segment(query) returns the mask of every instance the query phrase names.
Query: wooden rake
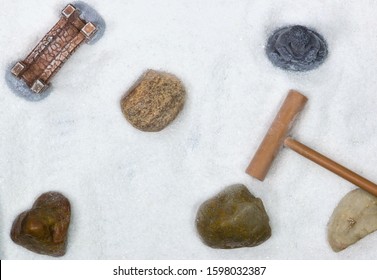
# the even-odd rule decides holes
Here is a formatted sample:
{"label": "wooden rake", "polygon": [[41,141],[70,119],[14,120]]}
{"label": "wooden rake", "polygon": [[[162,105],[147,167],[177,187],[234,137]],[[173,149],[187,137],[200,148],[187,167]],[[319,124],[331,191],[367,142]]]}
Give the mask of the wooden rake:
{"label": "wooden rake", "polygon": [[377,185],[356,173],[328,158],[294,139],[288,135],[290,129],[296,117],[304,107],[308,99],[303,95],[297,91],[291,90],[288,94],[285,100],[267,133],[245,172],[259,180],[263,181],[266,176],[269,169],[281,146],[287,147],[293,150],[299,154],[316,163],[370,193],[377,196]]}

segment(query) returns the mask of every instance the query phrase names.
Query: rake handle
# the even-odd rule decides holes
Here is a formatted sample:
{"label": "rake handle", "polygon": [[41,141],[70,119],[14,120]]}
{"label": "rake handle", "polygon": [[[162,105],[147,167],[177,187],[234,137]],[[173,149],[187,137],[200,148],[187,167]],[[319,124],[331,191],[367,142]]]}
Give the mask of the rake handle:
{"label": "rake handle", "polygon": [[363,177],[319,153],[299,142],[288,136],[284,141],[284,146],[288,147],[299,154],[323,167],[366,191],[377,197],[377,185]]}

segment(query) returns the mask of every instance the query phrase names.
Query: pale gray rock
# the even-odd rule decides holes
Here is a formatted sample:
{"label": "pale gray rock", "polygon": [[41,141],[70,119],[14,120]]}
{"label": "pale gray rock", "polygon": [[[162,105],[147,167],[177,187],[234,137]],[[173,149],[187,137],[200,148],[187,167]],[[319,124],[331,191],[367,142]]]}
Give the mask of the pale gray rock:
{"label": "pale gray rock", "polygon": [[355,243],[367,235],[377,230],[377,198],[361,189],[357,189],[350,192],[346,195],[343,198],[335,209],[328,224],[328,240],[331,247],[336,253]]}

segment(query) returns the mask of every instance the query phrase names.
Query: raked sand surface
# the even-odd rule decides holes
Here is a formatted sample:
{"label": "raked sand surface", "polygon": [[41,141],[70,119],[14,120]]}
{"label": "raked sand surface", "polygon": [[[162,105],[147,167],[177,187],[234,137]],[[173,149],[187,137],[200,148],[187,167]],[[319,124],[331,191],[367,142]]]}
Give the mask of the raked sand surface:
{"label": "raked sand surface", "polygon": [[[13,220],[21,212],[29,208],[41,193],[52,190],[61,192],[72,201],[72,215],[67,252],[61,259],[377,259],[377,233],[372,234],[340,253],[334,253],[327,242],[326,229],[329,218],[340,199],[356,187],[287,149],[280,151],[265,181],[260,182],[247,175],[244,171],[283,101],[289,89],[299,90],[310,99],[291,132],[298,140],[324,153],[373,181],[377,182],[377,34],[377,1],[357,0],[340,1],[301,0],[179,0],[141,0],[113,1],[87,0],[105,19],[107,28],[102,39],[93,45],[84,45],[69,60],[52,81],[53,89],[48,97],[38,102],[30,102],[14,94],[3,79],[0,83],[0,259],[52,259],[28,251],[12,242],[9,235]],[[196,212],[201,203],[235,182],[245,184],[253,194],[262,199],[270,219],[272,237],[258,247],[229,250],[215,250],[204,245],[196,233],[195,224]],[[123,116],[120,107],[120,98],[147,68],[174,73],[185,84],[187,95],[185,107],[172,124],[159,133],[146,133],[133,128]],[[24,58],[58,19],[67,2],[60,0],[0,1],[0,69],[3,75],[14,61]],[[274,67],[266,57],[264,47],[270,33],[282,25],[301,24],[312,28],[324,36],[328,44],[329,57],[318,69],[304,73],[288,72]]]}

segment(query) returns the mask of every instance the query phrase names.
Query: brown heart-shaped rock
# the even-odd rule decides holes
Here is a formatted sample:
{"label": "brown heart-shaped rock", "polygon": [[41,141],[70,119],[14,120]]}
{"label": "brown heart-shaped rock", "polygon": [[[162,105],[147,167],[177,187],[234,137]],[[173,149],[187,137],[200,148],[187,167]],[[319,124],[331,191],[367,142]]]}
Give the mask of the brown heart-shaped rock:
{"label": "brown heart-shaped rock", "polygon": [[19,215],[17,217],[13,223],[11,231],[11,239],[17,244],[37,253],[53,256],[61,256],[65,254],[67,241],[67,234],[70,221],[71,210],[69,200],[59,192],[48,192],[41,195],[35,202],[30,210],[23,212]]}

